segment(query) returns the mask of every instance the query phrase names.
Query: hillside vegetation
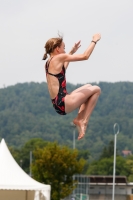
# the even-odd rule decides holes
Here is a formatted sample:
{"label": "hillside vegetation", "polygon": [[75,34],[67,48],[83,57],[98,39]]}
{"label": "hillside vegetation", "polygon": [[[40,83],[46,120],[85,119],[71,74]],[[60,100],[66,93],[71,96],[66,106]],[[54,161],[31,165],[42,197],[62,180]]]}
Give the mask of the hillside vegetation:
{"label": "hillside vegetation", "polygon": [[[59,144],[63,144],[73,148],[73,128],[70,124],[72,120],[77,113],[77,110],[72,113],[65,116],[61,116],[56,113],[52,106],[48,92],[46,83],[36,83],[32,82],[30,83],[16,84],[16,85],[7,87],[7,88],[0,89],[0,138],[4,138],[8,145],[16,147],[20,147],[26,143],[29,139],[34,138],[41,138],[47,141],[58,141]],[[84,150],[88,149],[90,153],[93,158],[98,158],[104,146],[114,139],[114,134],[113,127],[114,123],[118,123],[120,127],[120,132],[117,139],[117,147],[120,152],[124,149],[128,149],[133,152],[133,82],[115,82],[117,83],[100,82],[98,85],[101,87],[102,93],[99,99],[96,107],[91,117],[88,128],[86,133],[85,138],[79,141],[77,139],[78,134],[76,130],[76,148]],[[81,85],[75,85],[68,83],[67,86],[69,92]]]}

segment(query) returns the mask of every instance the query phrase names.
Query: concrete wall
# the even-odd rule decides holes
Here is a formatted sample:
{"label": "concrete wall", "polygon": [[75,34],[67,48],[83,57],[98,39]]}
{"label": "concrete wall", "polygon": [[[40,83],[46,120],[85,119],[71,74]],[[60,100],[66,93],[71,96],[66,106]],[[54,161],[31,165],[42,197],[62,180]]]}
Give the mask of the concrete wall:
{"label": "concrete wall", "polygon": [[[112,200],[112,189],[113,191],[112,185],[104,184],[106,185],[101,184],[101,185],[92,184],[94,185],[90,184],[92,185],[88,185],[88,193],[90,197],[89,200]],[[133,200],[133,184],[127,185],[129,184],[125,185],[124,184],[118,185],[119,184],[115,185],[115,200]],[[72,198],[68,197],[70,198],[66,198],[66,200],[70,200]],[[83,192],[84,191],[80,192],[83,193]],[[79,191],[78,194],[80,193]]]}
{"label": "concrete wall", "polygon": [[[89,198],[89,200],[112,200],[112,195],[90,195]],[[115,195],[115,200],[127,200],[127,195]],[[129,198],[129,200],[130,200],[130,199]]]}
{"label": "concrete wall", "polygon": [[[99,186],[101,185],[96,185],[94,186],[90,186],[89,191],[90,194],[112,194],[112,190],[113,190],[112,186],[107,185]],[[127,185],[119,186],[121,185],[116,185],[115,188],[115,194],[126,195],[127,193]],[[129,191],[130,192],[131,188]],[[130,194],[132,193],[128,193]]]}
{"label": "concrete wall", "polygon": [[127,188],[127,193],[128,195],[132,194],[133,196],[133,185],[128,185]]}

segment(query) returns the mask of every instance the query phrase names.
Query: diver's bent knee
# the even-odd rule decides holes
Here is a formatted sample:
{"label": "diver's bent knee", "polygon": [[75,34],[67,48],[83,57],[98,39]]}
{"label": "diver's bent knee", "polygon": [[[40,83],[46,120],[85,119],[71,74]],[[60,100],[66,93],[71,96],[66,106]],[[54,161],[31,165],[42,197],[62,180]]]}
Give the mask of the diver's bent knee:
{"label": "diver's bent knee", "polygon": [[99,94],[100,96],[101,92],[101,88],[99,86],[95,85],[93,86],[95,91],[95,92]]}
{"label": "diver's bent knee", "polygon": [[98,85],[97,87],[97,91],[99,94],[100,96],[101,92],[101,89]]}
{"label": "diver's bent knee", "polygon": [[87,83],[86,86],[88,87],[93,86],[91,84]]}

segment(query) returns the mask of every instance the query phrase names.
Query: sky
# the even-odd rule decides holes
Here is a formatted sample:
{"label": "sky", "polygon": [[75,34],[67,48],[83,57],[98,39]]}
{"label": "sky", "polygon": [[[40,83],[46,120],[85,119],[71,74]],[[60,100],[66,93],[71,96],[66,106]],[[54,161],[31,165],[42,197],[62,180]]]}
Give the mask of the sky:
{"label": "sky", "polygon": [[82,54],[90,44],[92,37],[95,33],[101,33],[101,39],[97,44],[91,56],[87,61],[73,62],[70,63],[66,73],[67,82],[74,84],[81,84],[104,81],[105,82],[111,82],[128,81],[133,82],[133,12],[133,0],[76,0],[69,0],[65,1],[61,0],[37,0],[0,0],[0,88],[1,88],[19,83],[30,82],[46,82],[46,78],[44,68],[45,63],[42,59],[44,52],[44,45],[49,38],[58,36],[58,32],[63,35],[63,39],[66,47],[66,52],[70,51],[75,42],[81,40],[81,48],[75,53]]}

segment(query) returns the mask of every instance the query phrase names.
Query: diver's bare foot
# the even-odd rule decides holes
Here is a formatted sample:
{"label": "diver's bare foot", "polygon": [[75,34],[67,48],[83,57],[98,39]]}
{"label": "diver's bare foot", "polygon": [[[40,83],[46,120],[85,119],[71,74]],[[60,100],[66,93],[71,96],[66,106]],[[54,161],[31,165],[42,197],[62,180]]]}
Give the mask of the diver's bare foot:
{"label": "diver's bare foot", "polygon": [[88,123],[87,125],[87,123],[83,123],[82,127],[83,125],[83,130],[85,130],[81,133],[79,133],[78,140],[82,139],[85,135]]}
{"label": "diver's bare foot", "polygon": [[88,123],[84,123],[84,129],[85,133],[88,125]]}
{"label": "diver's bare foot", "polygon": [[79,121],[75,118],[73,121],[73,122],[76,126],[78,130],[79,133],[78,140],[82,139],[84,137],[86,128],[86,123],[85,123],[82,121],[81,120]]}

